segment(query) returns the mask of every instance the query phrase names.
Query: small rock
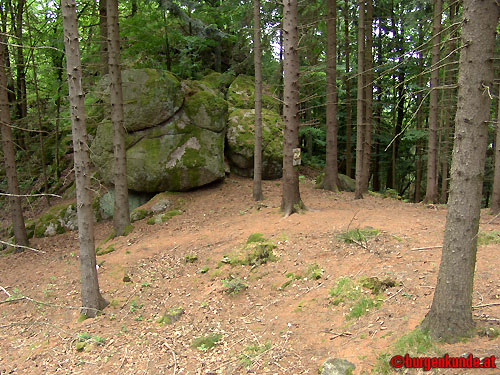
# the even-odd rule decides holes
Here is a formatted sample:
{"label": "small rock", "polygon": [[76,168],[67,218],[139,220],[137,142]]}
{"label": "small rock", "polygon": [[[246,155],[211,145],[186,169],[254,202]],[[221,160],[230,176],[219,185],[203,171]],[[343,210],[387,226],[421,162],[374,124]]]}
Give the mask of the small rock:
{"label": "small rock", "polygon": [[344,359],[334,358],[336,359],[328,358],[324,363],[321,368],[320,375],[352,375],[355,368],[354,364]]}

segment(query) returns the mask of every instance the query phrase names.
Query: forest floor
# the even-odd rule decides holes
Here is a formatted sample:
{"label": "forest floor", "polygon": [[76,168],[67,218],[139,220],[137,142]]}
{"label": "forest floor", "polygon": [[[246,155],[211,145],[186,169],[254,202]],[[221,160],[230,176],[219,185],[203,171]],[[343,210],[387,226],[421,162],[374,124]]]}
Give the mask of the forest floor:
{"label": "forest floor", "polygon": [[[0,299],[29,297],[16,302],[0,304],[0,374],[245,374],[316,374],[326,358],[343,358],[355,364],[355,374],[371,374],[379,354],[388,351],[400,337],[411,332],[423,319],[431,304],[439,266],[446,210],[444,206],[429,206],[370,195],[355,201],[353,193],[334,193],[315,189],[312,179],[301,179],[301,196],[309,211],[284,218],[279,213],[281,190],[280,181],[263,181],[265,201],[257,203],[252,200],[252,180],[230,176],[224,181],[195,191],[170,195],[183,212],[163,224],[147,225],[147,219],[135,223],[132,233],[103,244],[113,228],[110,221],[96,225],[96,246],[106,247],[112,243],[115,251],[98,257],[100,289],[110,304],[98,318],[78,322],[80,298],[79,263],[77,233],[71,232],[49,238],[33,239],[30,245],[46,253],[25,252],[0,257]],[[474,308],[474,317],[480,327],[498,327],[500,320],[500,244],[479,245],[473,299],[473,305],[493,305]],[[351,317],[349,297],[335,305],[329,291],[347,277],[356,282],[364,277],[390,278],[397,283],[376,297],[364,289],[361,294],[368,300],[377,300],[380,306],[371,308],[358,318]],[[252,233],[260,233],[275,244],[276,260],[255,266],[225,264],[220,261],[243,247]],[[438,344],[438,353],[459,356],[470,353],[477,357],[500,356],[500,338],[477,337],[452,345]],[[338,237],[344,232],[368,227],[379,230],[376,236],[349,243]],[[181,307],[185,312],[173,324],[161,324],[156,321],[170,307]],[[481,232],[500,231],[500,221],[484,211],[481,218]],[[446,369],[439,374],[499,374],[497,369]],[[209,343],[193,345],[193,339],[207,335],[217,335],[218,340],[212,349]],[[249,286],[238,293],[227,293],[232,281],[232,286]],[[126,274],[131,282],[123,282]]]}

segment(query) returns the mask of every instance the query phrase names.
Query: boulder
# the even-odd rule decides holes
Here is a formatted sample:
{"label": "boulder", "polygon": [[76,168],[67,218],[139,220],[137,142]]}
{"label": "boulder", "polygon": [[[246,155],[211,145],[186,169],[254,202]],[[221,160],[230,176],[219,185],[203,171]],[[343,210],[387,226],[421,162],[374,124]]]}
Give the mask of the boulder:
{"label": "boulder", "polygon": [[[339,191],[354,192],[355,190],[355,180],[350,177],[346,175],[338,173],[338,187]],[[317,176],[316,179],[316,188],[323,188],[323,182],[325,173],[323,172]]]}
{"label": "boulder", "polygon": [[[107,220],[112,218],[114,213],[114,204],[115,196],[114,191],[115,190],[111,189],[101,196],[96,197],[93,202],[93,210],[96,221]],[[129,203],[129,212],[133,212],[137,207],[139,207],[147,202],[151,199],[151,194],[137,193],[133,191],[129,191],[128,197]]]}
{"label": "boulder", "polygon": [[26,220],[26,226],[28,237],[46,237],[64,233],[68,230],[74,230],[78,228],[76,203],[74,202],[60,204],[50,208],[36,220]]}
{"label": "boulder", "polygon": [[[232,172],[244,177],[249,177],[253,176],[254,151],[254,142],[255,110],[251,109],[235,109],[229,116],[227,135],[227,148],[226,153]],[[281,118],[277,113],[267,109],[262,109],[262,142],[263,156],[262,177],[265,179],[276,179],[282,177],[282,172],[283,126]]]}
{"label": "boulder", "polygon": [[[192,91],[183,101],[183,105],[173,116],[158,124],[138,130],[129,130],[126,135],[126,145],[128,188],[137,192],[155,193],[165,191],[185,191],[208,184],[224,177],[224,142],[227,117],[227,102],[220,96],[207,91]],[[113,181],[112,161],[113,163],[112,125],[110,121],[104,120],[97,128],[96,136],[91,147],[91,159],[98,168],[103,182],[110,185]],[[135,114],[131,111],[126,111],[128,117],[138,116],[137,120],[128,120],[129,124],[140,122],[141,113]],[[180,87],[177,92],[184,95]]]}
{"label": "boulder", "polygon": [[[124,122],[125,127],[128,132],[132,132],[154,127],[167,121],[178,112],[183,104],[184,96],[179,80],[171,73],[164,71],[160,71],[153,69],[134,69],[122,71],[122,75]],[[105,75],[97,85],[95,91],[90,94],[90,98],[94,97],[99,102],[104,110],[93,110],[96,116],[95,121],[101,121],[110,118],[110,105],[109,92],[110,88],[109,75]]]}
{"label": "boulder", "polygon": [[[238,75],[233,81],[229,87],[227,94],[227,100],[232,107],[243,109],[253,109],[255,104],[255,84],[254,77],[243,75]],[[279,113],[279,104],[278,100],[274,99],[271,94],[269,88],[263,86],[262,101],[262,107]]]}

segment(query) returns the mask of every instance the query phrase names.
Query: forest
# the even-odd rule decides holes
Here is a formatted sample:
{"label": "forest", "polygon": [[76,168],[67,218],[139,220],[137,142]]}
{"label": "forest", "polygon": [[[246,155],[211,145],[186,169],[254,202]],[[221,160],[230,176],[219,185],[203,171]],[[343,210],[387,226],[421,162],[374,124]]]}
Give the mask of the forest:
{"label": "forest", "polygon": [[[496,1],[449,0],[325,0],[276,2],[265,0],[74,0],[48,1],[3,0],[0,6],[0,120],[2,139],[0,174],[0,259],[5,262],[1,270],[0,372],[57,373],[57,367],[72,374],[97,368],[106,373],[206,373],[298,373],[345,374],[392,373],[395,355],[439,357],[469,349],[490,370],[500,349],[491,343],[500,333],[496,313],[500,290],[495,274],[500,264],[492,259],[500,242],[500,157],[498,55],[498,24],[500,7]],[[323,329],[315,332],[314,310]]]}

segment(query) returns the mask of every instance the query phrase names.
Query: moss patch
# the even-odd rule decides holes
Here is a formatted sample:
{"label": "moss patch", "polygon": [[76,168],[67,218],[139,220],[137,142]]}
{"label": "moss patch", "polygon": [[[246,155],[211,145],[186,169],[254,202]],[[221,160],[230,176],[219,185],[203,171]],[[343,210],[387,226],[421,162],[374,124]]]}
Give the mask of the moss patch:
{"label": "moss patch", "polygon": [[167,309],[161,318],[159,318],[156,322],[160,324],[171,324],[179,320],[182,315],[184,314],[184,310],[180,307],[172,307],[168,309]]}
{"label": "moss patch", "polygon": [[367,313],[375,308],[379,308],[383,301],[380,295],[373,296],[366,295],[366,289],[364,289],[359,280],[355,281],[347,277],[342,277],[336,281],[336,285],[329,290],[329,294],[333,305],[341,305],[347,308],[346,320],[356,319]]}
{"label": "moss patch", "polygon": [[222,334],[214,334],[216,335],[212,335],[202,336],[194,339],[191,344],[191,347],[204,351],[206,351],[214,347],[217,342],[222,338]]}

